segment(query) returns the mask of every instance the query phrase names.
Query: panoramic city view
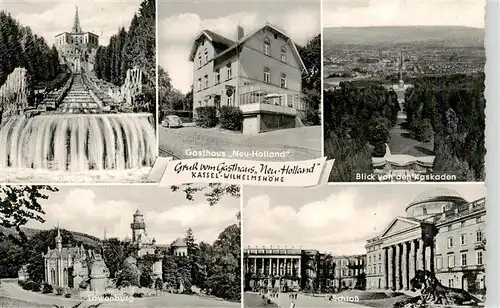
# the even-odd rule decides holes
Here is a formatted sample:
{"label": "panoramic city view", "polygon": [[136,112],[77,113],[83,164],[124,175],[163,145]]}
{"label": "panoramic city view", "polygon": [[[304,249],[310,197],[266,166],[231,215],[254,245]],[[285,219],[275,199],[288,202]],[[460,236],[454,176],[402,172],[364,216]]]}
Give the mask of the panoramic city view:
{"label": "panoramic city view", "polygon": [[[484,77],[485,54],[484,43],[484,3],[480,1],[470,2],[405,3],[374,1],[367,5],[351,6],[346,2],[325,2],[324,18],[324,155],[337,159],[329,180],[335,182],[366,181],[483,181],[485,176],[484,163],[485,150],[484,141],[485,118]],[[451,13],[445,18],[427,19],[428,14],[440,14],[445,11]],[[375,13],[383,9],[393,13],[380,16]],[[348,19],[346,15],[366,16],[362,21],[358,18]]]}
{"label": "panoramic city view", "polygon": [[156,89],[155,16],[156,6],[154,0],[130,1],[119,9],[108,3],[100,3],[96,6],[93,1],[65,2],[2,2],[0,14],[0,84],[1,122],[0,131],[0,176],[6,183],[17,182],[43,183],[52,182],[144,182],[157,155],[156,126]]}
{"label": "panoramic city view", "polygon": [[[159,155],[181,159],[204,157],[256,160],[279,160],[283,161],[313,159],[321,156],[320,100],[321,94],[321,66],[320,1],[295,1],[293,6],[286,6],[281,2],[266,2],[266,6],[259,2],[225,1],[185,1],[172,6],[170,1],[158,1],[159,52]],[[296,23],[298,17],[302,20],[301,24]]]}
{"label": "panoramic city view", "polygon": [[[438,307],[452,307],[484,305],[486,290],[486,244],[485,225],[486,213],[485,204],[486,188],[483,183],[458,184],[409,185],[386,184],[327,186],[300,189],[292,188],[279,188],[245,187],[243,195],[243,253],[244,307],[423,307],[423,303]],[[425,300],[420,297],[427,294]]]}
{"label": "panoramic city view", "polygon": [[[0,307],[79,307],[83,308],[104,307],[191,307],[241,307],[241,261],[239,188],[214,199],[207,198],[218,186],[208,185],[161,188],[150,186],[141,186],[132,191],[126,186],[87,187],[66,186],[62,187],[40,186],[0,186],[0,203],[9,205],[0,209],[1,222],[0,231]],[[166,206],[163,201],[169,199]]]}

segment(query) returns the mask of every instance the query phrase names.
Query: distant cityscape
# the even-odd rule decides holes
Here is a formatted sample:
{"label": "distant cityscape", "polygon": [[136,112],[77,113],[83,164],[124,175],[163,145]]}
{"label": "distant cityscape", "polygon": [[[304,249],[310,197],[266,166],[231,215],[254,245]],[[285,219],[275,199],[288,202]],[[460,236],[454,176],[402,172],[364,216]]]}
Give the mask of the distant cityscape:
{"label": "distant cityscape", "polygon": [[341,39],[337,41],[334,37],[324,43],[324,76],[326,85],[335,86],[339,81],[362,79],[374,79],[392,81],[397,77],[400,66],[399,55],[403,53],[405,79],[423,76],[459,74],[472,74],[484,71],[486,59],[484,46],[476,38],[468,40],[464,39],[454,40],[453,36],[445,37],[445,32],[442,38],[424,41],[420,38],[406,38],[406,42],[396,38],[393,43],[387,42],[387,37],[379,43],[369,39],[365,43],[359,42],[347,42]]}

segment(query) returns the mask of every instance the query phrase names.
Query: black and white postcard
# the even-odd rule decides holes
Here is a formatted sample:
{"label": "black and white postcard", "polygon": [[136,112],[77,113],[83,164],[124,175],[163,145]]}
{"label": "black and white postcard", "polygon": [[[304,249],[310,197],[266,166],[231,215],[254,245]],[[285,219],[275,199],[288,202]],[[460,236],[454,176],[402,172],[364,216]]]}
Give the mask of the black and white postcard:
{"label": "black and white postcard", "polygon": [[173,187],[164,189],[145,185],[131,189],[127,186],[64,186],[60,187],[40,186],[0,186],[0,280],[0,307],[77,307],[84,308],[107,307],[145,307],[156,308],[175,307],[240,307],[241,285],[240,204],[238,187],[218,193],[219,185]]}
{"label": "black and white postcard", "polygon": [[328,157],[336,160],[330,178],[330,182],[375,181],[424,181],[428,182],[471,181],[485,181],[485,86],[484,9],[486,1],[439,1],[325,1],[323,7],[324,51],[324,153]]}
{"label": "black and white postcard", "polygon": [[243,230],[244,307],[254,307],[460,307],[483,306],[486,299],[486,269],[487,265],[485,189],[484,183],[456,184],[381,184],[326,186],[311,188],[276,188],[270,189],[244,187]]}
{"label": "black and white postcard", "polygon": [[56,182],[85,183],[103,182],[108,183],[145,182],[157,155],[156,120],[156,4],[154,0],[135,0],[121,3],[83,0],[79,1],[3,1],[0,7],[0,183],[52,183]]}
{"label": "black and white postcard", "polygon": [[321,158],[320,100],[321,96],[321,38],[320,1],[294,1],[290,3],[279,1],[166,1],[160,0],[158,4],[159,86],[159,154],[177,159],[202,158],[227,158],[259,161],[293,161]]}

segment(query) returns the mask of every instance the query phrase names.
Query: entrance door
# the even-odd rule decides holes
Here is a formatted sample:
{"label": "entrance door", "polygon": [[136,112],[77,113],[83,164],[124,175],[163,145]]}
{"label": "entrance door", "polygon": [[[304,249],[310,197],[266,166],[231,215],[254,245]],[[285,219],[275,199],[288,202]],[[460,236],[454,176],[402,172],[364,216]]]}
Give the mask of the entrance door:
{"label": "entrance door", "polygon": [[466,276],[462,276],[462,284],[461,288],[466,291],[468,290],[468,283],[467,278]]}

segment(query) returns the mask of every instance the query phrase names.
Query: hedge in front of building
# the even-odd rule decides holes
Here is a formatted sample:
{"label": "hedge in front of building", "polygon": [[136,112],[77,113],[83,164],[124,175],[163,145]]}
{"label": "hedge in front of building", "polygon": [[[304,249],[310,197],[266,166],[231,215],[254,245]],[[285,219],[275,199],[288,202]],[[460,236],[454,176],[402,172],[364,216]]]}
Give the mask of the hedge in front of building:
{"label": "hedge in front of building", "polygon": [[215,106],[202,106],[196,108],[196,116],[197,114],[195,121],[196,125],[203,128],[211,128],[216,126],[217,124],[216,110]]}
{"label": "hedge in front of building", "polygon": [[220,120],[221,128],[234,131],[241,131],[242,127],[243,119],[243,115],[241,110],[239,107],[229,106],[222,106],[220,109]]}

